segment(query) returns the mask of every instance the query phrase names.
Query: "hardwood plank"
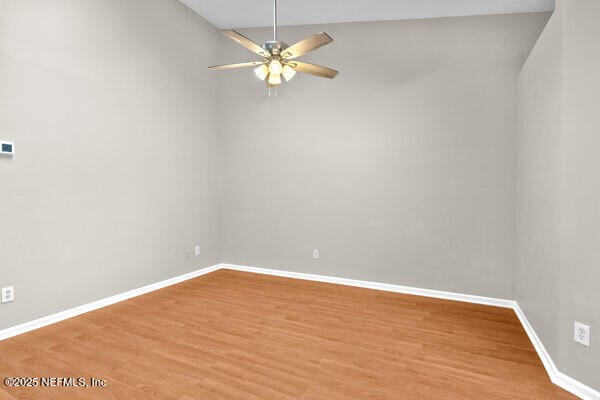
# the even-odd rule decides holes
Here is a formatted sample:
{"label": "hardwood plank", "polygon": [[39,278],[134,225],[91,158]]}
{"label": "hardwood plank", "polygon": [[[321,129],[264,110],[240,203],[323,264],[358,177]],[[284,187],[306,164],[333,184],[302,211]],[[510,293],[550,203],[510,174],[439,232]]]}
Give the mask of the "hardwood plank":
{"label": "hardwood plank", "polygon": [[108,380],[105,388],[22,388],[0,387],[0,398],[11,400],[43,400],[78,399],[89,400],[144,399],[311,400],[367,399],[371,400],[438,399],[500,400],[505,399],[576,399],[551,383],[535,351],[513,310],[336,285],[224,270],[210,274],[74,318],[0,343],[0,377],[93,377]]}

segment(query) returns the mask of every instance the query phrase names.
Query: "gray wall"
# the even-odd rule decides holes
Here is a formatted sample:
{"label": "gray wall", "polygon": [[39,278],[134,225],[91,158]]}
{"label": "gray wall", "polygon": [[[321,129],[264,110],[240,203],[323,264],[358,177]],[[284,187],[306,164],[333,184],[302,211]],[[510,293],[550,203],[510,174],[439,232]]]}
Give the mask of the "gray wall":
{"label": "gray wall", "polygon": [[551,18],[521,72],[519,78],[519,123],[517,141],[517,214],[516,298],[554,360],[558,360],[558,321],[555,315],[559,308],[560,253],[559,222],[560,218],[559,185],[559,176],[561,160],[562,107],[562,18],[558,10]]}
{"label": "gray wall", "polygon": [[[600,161],[597,150],[600,146],[600,117],[597,110],[600,100],[600,27],[597,18],[600,13],[600,3],[596,0],[558,1],[558,8],[520,77],[520,119],[518,176],[523,177],[519,185],[519,230],[520,246],[517,278],[522,278],[517,289],[517,297],[560,370],[594,388],[600,389],[600,347],[597,342],[597,328],[600,324],[600,293],[598,289],[600,257],[598,242],[600,235],[600,192],[597,187],[600,180]],[[585,347],[573,341],[573,321],[579,321],[592,326],[592,348]]]}
{"label": "gray wall", "polygon": [[[600,185],[600,89],[600,0],[563,1],[562,2],[565,34],[563,43],[564,59],[564,74],[563,151],[561,177],[561,215],[560,228],[562,244],[561,250],[560,297],[560,347],[559,368],[569,375],[577,378],[600,391]],[[574,319],[592,326],[593,347],[587,348],[573,342],[573,323]]]}
{"label": "gray wall", "polygon": [[[15,141],[17,153],[14,159],[0,158],[0,210],[0,286],[16,285],[17,302],[0,306],[0,329],[218,262],[218,198],[216,193],[218,129],[217,79],[205,69],[216,57],[216,47],[221,41],[218,31],[179,2],[167,0],[0,0],[0,139]],[[202,256],[187,258],[185,252],[196,244],[202,245]]]}
{"label": "gray wall", "polygon": [[[547,13],[281,28],[280,36],[291,43],[317,31],[328,31],[337,41],[305,59],[340,69],[341,73],[333,82],[299,74],[292,82],[281,88],[278,98],[266,98],[266,88],[247,71],[232,72],[222,80],[221,105],[221,132],[226,163],[224,177],[223,238],[224,258],[227,262],[362,279],[507,298],[514,296],[516,102],[518,72],[547,20]],[[222,62],[252,59],[251,54],[231,44],[234,53]],[[270,38],[268,29],[245,31],[253,38],[261,41]],[[321,249],[321,260],[311,260],[313,248]]]}

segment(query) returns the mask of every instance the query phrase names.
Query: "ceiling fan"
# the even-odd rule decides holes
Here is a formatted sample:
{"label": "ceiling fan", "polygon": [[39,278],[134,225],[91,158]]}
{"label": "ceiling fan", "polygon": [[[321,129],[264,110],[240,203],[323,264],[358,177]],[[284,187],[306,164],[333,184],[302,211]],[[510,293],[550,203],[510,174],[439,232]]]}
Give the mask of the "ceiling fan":
{"label": "ceiling fan", "polygon": [[226,70],[250,67],[255,67],[255,73],[258,78],[266,82],[269,89],[282,85],[282,77],[287,81],[291,80],[298,71],[325,78],[334,79],[338,71],[325,67],[295,60],[300,56],[328,44],[334,40],[328,34],[323,32],[317,33],[291,46],[278,40],[277,11],[277,0],[274,0],[274,25],[273,29],[274,37],[272,41],[268,41],[261,46],[235,30],[223,30],[223,34],[260,56],[264,60],[233,64],[208,67],[212,70]]}

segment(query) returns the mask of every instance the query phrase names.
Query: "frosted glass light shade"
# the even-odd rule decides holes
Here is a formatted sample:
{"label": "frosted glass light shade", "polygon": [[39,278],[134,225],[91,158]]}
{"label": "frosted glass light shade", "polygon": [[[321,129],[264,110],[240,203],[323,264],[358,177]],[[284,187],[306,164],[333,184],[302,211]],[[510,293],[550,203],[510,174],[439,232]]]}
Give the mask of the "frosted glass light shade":
{"label": "frosted glass light shade", "polygon": [[276,59],[274,60],[272,60],[269,65],[269,72],[273,75],[279,75],[282,73],[283,67],[280,61]]}
{"label": "frosted glass light shade", "polygon": [[269,84],[274,86],[282,84],[281,75],[277,75],[272,73],[269,75],[268,82]]}
{"label": "frosted glass light shade", "polygon": [[294,69],[288,65],[286,65],[283,67],[282,74],[286,81],[288,81],[292,80],[296,73],[295,69]]}
{"label": "frosted glass light shade", "polygon": [[269,69],[265,64],[261,65],[254,70],[256,75],[259,79],[264,81],[267,77],[269,73]]}

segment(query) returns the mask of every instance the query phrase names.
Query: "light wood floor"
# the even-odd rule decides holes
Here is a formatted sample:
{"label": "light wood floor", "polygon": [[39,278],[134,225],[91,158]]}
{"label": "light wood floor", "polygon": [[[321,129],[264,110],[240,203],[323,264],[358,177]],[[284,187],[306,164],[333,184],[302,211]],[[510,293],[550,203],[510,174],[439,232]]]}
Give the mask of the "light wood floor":
{"label": "light wood floor", "polygon": [[0,381],[0,400],[79,400],[135,400],[164,399],[193,400],[329,400],[352,399],[368,400],[439,399],[575,399],[552,384],[518,320],[512,310],[341,286],[222,270],[211,274],[47,327],[0,343],[0,377],[94,377],[108,380],[107,388],[7,388]]}

